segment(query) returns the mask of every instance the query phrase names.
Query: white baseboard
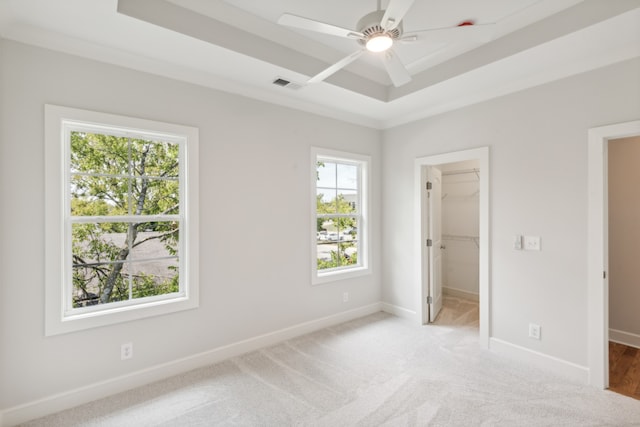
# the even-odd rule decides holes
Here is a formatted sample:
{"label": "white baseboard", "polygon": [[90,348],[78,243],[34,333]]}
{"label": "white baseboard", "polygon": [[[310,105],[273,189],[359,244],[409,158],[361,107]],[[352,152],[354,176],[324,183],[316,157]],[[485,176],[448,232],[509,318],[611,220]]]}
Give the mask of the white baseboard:
{"label": "white baseboard", "polygon": [[611,341],[640,349],[640,335],[613,329],[609,329],[609,341]]}
{"label": "white baseboard", "polygon": [[387,303],[381,303],[382,311],[394,315],[398,317],[419,321],[421,320],[416,312],[402,307]]}
{"label": "white baseboard", "polygon": [[443,294],[448,295],[459,298],[466,299],[474,301],[479,302],[479,294],[455,288],[447,287],[443,287]]}
{"label": "white baseboard", "polygon": [[572,381],[583,384],[588,384],[589,378],[589,368],[558,358],[542,353],[492,337],[489,346],[490,350],[496,353],[536,366],[540,368],[560,375]]}
{"label": "white baseboard", "polygon": [[378,312],[383,311],[381,302],[369,305],[303,323],[204,352],[128,374],[51,396],[32,402],[0,411],[0,426],[9,427],[115,394],[119,393],[195,369],[217,363],[230,358],[328,327]]}

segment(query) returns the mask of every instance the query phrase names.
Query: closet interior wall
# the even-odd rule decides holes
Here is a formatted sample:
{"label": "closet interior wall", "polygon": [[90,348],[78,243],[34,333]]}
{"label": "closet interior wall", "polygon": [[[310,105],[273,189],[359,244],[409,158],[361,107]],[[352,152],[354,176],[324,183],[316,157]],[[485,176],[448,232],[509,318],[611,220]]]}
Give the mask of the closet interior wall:
{"label": "closet interior wall", "polygon": [[479,300],[479,168],[478,161],[463,162],[441,165],[442,175],[442,205],[443,259],[443,292],[447,294],[475,300]]}

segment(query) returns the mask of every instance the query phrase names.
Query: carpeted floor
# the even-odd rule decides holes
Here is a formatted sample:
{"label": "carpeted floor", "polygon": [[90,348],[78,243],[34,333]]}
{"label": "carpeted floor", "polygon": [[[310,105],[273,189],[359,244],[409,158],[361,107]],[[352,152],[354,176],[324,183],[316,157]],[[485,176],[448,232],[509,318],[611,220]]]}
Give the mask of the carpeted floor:
{"label": "carpeted floor", "polygon": [[293,426],[617,426],[640,426],[640,401],[614,393],[572,383],[561,378],[480,349],[477,340],[477,304],[447,296],[444,309],[435,325],[420,326],[406,320],[380,313],[329,328],[156,383],[25,424],[29,426]]}

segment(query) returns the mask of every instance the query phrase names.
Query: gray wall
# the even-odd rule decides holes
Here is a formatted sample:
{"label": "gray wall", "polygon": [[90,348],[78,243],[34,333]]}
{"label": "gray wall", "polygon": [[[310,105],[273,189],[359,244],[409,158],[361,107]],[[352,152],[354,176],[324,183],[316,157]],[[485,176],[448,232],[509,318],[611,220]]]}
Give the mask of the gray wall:
{"label": "gray wall", "polygon": [[[414,223],[414,158],[486,146],[490,146],[490,302],[490,337],[587,367],[587,130],[592,127],[638,119],[640,115],[640,60],[636,59],[572,77],[455,111],[388,130],[383,138],[383,298],[385,302],[417,312],[420,308],[414,279],[415,259],[413,243],[417,230]],[[517,234],[541,236],[542,252],[512,250],[513,236]],[[542,325],[542,339],[538,341],[528,338],[529,321]]]}
{"label": "gray wall", "polygon": [[[0,408],[7,408],[135,372],[286,327],[381,301],[418,312],[414,279],[414,158],[484,146],[490,146],[490,241],[491,337],[585,366],[587,362],[586,222],[587,218],[587,128],[640,118],[640,60],[629,61],[382,132],[348,124],[180,82],[7,41],[0,41],[0,274]],[[201,305],[200,309],[75,333],[45,338],[43,334],[44,256],[43,105],[49,103],[196,126],[200,129]],[[310,149],[312,145],[372,155],[373,161],[373,275],[316,287],[310,286]],[[541,235],[542,252],[517,252],[511,249],[514,234]],[[136,356],[126,364],[119,360],[120,343],[133,341]],[[542,341],[527,339],[529,321],[542,325]],[[350,302],[341,302],[344,291],[350,292]]]}
{"label": "gray wall", "polygon": [[[380,150],[380,135],[377,131],[102,63],[0,40],[0,193],[1,197],[0,238],[0,408],[7,408],[130,373],[311,320],[380,301]],[[47,103],[194,126],[200,129],[200,309],[64,335],[43,337],[44,230],[43,125],[43,104]],[[310,226],[310,149],[312,145],[371,155],[373,164],[373,275],[313,287],[310,283]],[[120,361],[120,343],[134,342],[134,358],[126,362]],[[351,293],[349,303],[341,302],[344,291]]]}

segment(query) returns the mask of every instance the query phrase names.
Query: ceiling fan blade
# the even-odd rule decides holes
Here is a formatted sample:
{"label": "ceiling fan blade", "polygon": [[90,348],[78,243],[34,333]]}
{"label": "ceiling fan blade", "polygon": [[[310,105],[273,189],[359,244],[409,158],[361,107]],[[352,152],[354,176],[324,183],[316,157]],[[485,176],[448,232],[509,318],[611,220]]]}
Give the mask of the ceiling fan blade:
{"label": "ceiling fan blade", "polygon": [[333,74],[346,66],[361,56],[365,52],[364,48],[363,50],[359,50],[351,54],[334,64],[319,73],[308,80],[307,83],[314,83],[319,82],[324,80]]}
{"label": "ceiling fan blade", "polygon": [[437,43],[443,43],[448,44],[462,42],[489,42],[493,37],[493,33],[495,28],[495,24],[482,24],[478,25],[469,25],[427,30],[413,31],[409,33],[405,33],[400,41],[429,41]]}
{"label": "ceiling fan blade", "polygon": [[307,18],[285,13],[278,18],[278,24],[316,32],[342,37],[357,39],[365,38],[363,34],[357,31],[350,30]]}
{"label": "ceiling fan blade", "polygon": [[381,22],[381,26],[387,31],[389,31],[397,27],[400,23],[403,18],[413,4],[415,0],[390,0],[389,4],[385,11],[384,15]]}
{"label": "ceiling fan blade", "polygon": [[400,60],[396,53],[392,49],[388,49],[384,54],[383,61],[388,74],[394,86],[398,87],[403,85],[411,81],[411,77],[405,67]]}

